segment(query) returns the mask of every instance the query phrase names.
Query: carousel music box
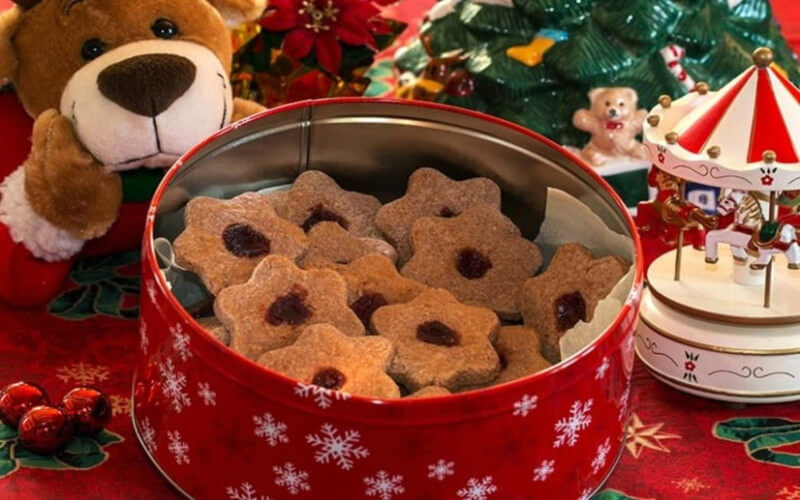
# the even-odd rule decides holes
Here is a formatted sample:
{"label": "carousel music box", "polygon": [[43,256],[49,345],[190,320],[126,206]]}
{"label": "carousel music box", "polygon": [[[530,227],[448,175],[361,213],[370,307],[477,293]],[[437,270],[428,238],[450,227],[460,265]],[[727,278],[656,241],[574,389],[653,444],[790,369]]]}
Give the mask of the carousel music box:
{"label": "carousel music box", "polygon": [[[519,126],[470,111],[428,103],[341,99],[304,102],[277,108],[227,128],[186,154],[168,173],[152,200],[144,240],[140,329],[142,350],[135,371],[132,419],[142,447],[158,469],[186,496],[201,498],[466,499],[590,498],[609,476],[624,448],[634,354],[633,339],[643,279],[640,244],[633,221],[619,198],[593,170],[555,144]],[[560,337],[546,364],[509,381],[486,377],[486,362],[504,374],[500,355],[492,352],[490,325],[502,332],[513,319],[504,314],[503,329],[493,309],[474,307],[440,321],[409,319],[426,300],[450,300],[446,305],[424,309],[438,315],[454,306],[447,291],[427,289],[407,304],[369,290],[351,303],[342,276],[364,259],[385,262],[393,281],[412,292],[422,284],[400,279],[388,256],[372,255],[332,268],[301,271],[283,253],[308,235],[309,251],[298,258],[299,267],[330,249],[312,246],[318,229],[346,238],[345,231],[370,229],[361,213],[407,196],[413,185],[433,190],[436,215],[417,220],[412,231],[413,254],[401,269],[405,276],[423,250],[416,235],[428,223],[458,231],[473,213],[492,218],[485,236],[472,229],[470,247],[457,252],[459,273],[477,280],[503,267],[516,270],[536,246],[549,273],[556,265],[555,248],[569,247],[576,257],[560,267],[566,277],[550,282],[551,300],[557,302]],[[403,379],[375,360],[403,356],[401,341],[430,345],[431,359],[446,364],[477,345],[462,380],[468,386],[451,377],[417,391],[428,372],[416,370]],[[282,346],[264,349],[246,341],[251,332],[318,321]],[[451,206],[464,198],[452,194],[455,185],[488,186],[492,202],[468,209]],[[261,255],[245,284],[214,286],[241,278],[242,267],[217,267]],[[180,259],[192,246],[210,274],[194,275]],[[456,266],[449,242],[426,253],[430,259],[448,256],[441,268]],[[336,359],[317,360],[336,345],[358,369]],[[392,344],[384,333],[411,324],[410,334]],[[304,191],[299,186],[311,178],[328,187]],[[377,307],[363,327],[366,299]],[[302,224],[289,222],[302,199]],[[398,246],[386,253],[401,262],[404,247]],[[247,310],[248,327],[231,323]],[[539,280],[533,265],[524,280]],[[338,193],[312,203],[320,192]],[[262,207],[250,215],[243,204]],[[286,374],[300,366],[306,375]],[[278,210],[288,209],[286,219],[275,216]],[[504,355],[506,369],[517,362]],[[505,230],[497,245],[491,236]],[[491,247],[502,253],[481,254]],[[594,294],[605,287],[604,300]]]}
{"label": "carousel music box", "polygon": [[[648,286],[643,299],[636,349],[641,360],[658,379],[684,392],[720,400],[751,403],[800,400],[800,246],[797,237],[800,173],[800,92],[774,63],[771,50],[762,47],[753,53],[753,66],[715,93],[701,82],[691,94],[674,101],[664,95],[645,120],[644,141],[651,157],[660,190],[652,205],[664,223],[677,230],[677,248],[657,258],[646,272]],[[722,188],[716,215],[709,215],[685,199],[686,180]],[[693,246],[683,247],[687,237]]]}

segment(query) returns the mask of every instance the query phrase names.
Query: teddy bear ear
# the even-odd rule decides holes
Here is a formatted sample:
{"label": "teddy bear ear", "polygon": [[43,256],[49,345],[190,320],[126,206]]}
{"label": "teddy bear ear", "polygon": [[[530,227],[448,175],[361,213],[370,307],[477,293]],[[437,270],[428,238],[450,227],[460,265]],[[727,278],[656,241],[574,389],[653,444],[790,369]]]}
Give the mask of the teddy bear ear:
{"label": "teddy bear ear", "polygon": [[634,108],[638,103],[638,94],[633,88],[627,87],[623,87],[623,91],[628,95],[629,101],[633,104]]}
{"label": "teddy bear ear", "polygon": [[606,87],[596,87],[598,88],[594,88],[589,91],[588,96],[590,102],[594,102],[595,98],[600,94],[601,94],[609,89]]}
{"label": "teddy bear ear", "polygon": [[225,20],[229,27],[235,27],[245,22],[257,20],[262,16],[267,7],[267,0],[209,0],[212,5],[217,9]]}
{"label": "teddy bear ear", "polygon": [[15,7],[0,13],[0,85],[4,81],[12,77],[17,65],[17,58],[12,46],[11,40],[15,33],[20,23],[21,17],[21,13],[20,9]]}

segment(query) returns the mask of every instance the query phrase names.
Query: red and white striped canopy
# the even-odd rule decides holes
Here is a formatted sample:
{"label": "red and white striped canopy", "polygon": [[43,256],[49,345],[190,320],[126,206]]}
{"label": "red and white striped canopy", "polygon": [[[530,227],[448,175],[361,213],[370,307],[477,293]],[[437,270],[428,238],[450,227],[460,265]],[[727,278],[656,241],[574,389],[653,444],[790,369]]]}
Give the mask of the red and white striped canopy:
{"label": "red and white striped canopy", "polygon": [[653,109],[644,128],[645,141],[655,165],[682,178],[708,185],[748,190],[779,190],[800,189],[800,90],[770,64],[771,56],[767,49],[760,49],[762,58],[754,57],[757,63],[717,92],[693,92],[682,98],[672,102],[665,100]]}

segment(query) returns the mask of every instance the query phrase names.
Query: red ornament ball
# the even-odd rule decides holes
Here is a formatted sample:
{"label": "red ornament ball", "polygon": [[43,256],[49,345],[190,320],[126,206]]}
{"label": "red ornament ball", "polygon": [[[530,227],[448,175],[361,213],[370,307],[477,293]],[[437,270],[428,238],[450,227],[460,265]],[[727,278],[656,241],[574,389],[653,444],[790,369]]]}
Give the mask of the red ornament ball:
{"label": "red ornament ball", "polygon": [[81,387],[70,390],[63,398],[61,405],[74,426],[77,434],[92,435],[102,431],[110,421],[113,413],[110,401],[103,393],[93,388]]}
{"label": "red ornament ball", "polygon": [[37,406],[27,411],[19,422],[18,431],[18,440],[20,445],[36,454],[47,455],[55,453],[73,438],[73,427],[65,412],[61,409],[48,406]]}
{"label": "red ornament ball", "polygon": [[35,384],[27,382],[21,381],[5,386],[0,392],[0,421],[12,428],[16,429],[20,420],[27,411],[36,406],[49,404],[49,398],[43,389]]}
{"label": "red ornament ball", "polygon": [[445,86],[445,92],[450,95],[456,97],[468,97],[475,91],[475,83],[473,78],[466,70],[459,68],[452,72],[447,79]]}

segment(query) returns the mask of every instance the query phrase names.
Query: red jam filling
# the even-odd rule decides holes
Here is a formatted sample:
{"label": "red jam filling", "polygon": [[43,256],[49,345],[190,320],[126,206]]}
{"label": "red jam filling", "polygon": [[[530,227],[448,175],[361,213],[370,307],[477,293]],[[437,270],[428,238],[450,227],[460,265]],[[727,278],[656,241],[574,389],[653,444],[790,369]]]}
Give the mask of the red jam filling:
{"label": "red jam filling", "polygon": [[346,378],[342,372],[334,368],[324,368],[317,371],[311,381],[312,384],[321,387],[332,390],[338,390],[344,385]]}
{"label": "red jam filling", "polygon": [[312,311],[310,307],[306,302],[308,291],[298,285],[294,285],[288,293],[277,298],[270,306],[267,311],[266,320],[270,325],[277,326],[284,324],[295,326],[302,324],[312,315]]}
{"label": "red jam filling", "polygon": [[309,211],[311,212],[309,216],[301,226],[306,233],[311,230],[312,227],[321,222],[326,221],[335,222],[345,229],[348,229],[349,225],[348,221],[344,217],[333,211],[328,209],[321,204],[317,204]]}
{"label": "red jam filling", "polygon": [[446,206],[445,206],[441,208],[439,215],[440,217],[449,218],[455,217],[458,214],[455,212],[450,208]]}
{"label": "red jam filling", "polygon": [[438,321],[429,321],[418,326],[416,335],[417,339],[423,342],[435,345],[447,347],[452,347],[458,345],[460,340],[460,336],[457,332],[446,325]]}
{"label": "red jam filling", "polygon": [[477,250],[473,248],[464,248],[459,253],[457,259],[456,266],[460,274],[466,278],[472,280],[482,278],[492,267],[492,262],[488,257]]}
{"label": "red jam filling", "polygon": [[270,253],[271,243],[264,235],[247,224],[239,223],[235,223],[226,227],[222,234],[222,240],[227,250],[232,254],[238,257],[247,258],[259,257]]}
{"label": "red jam filling", "polygon": [[557,299],[555,305],[555,311],[557,327],[560,332],[566,331],[575,326],[579,320],[586,321],[586,304],[581,293],[576,291],[576,292],[565,294]]}

